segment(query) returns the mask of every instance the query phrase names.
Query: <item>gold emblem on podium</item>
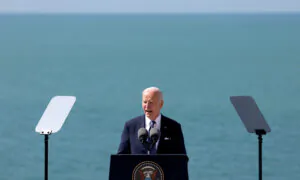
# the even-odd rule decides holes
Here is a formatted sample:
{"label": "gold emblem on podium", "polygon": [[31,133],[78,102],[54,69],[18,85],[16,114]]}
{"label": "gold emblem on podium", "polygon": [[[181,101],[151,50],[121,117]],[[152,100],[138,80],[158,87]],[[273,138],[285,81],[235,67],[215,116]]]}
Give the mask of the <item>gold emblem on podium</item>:
{"label": "gold emblem on podium", "polygon": [[145,161],[140,163],[134,168],[132,176],[132,180],[164,180],[164,174],[161,167],[157,164],[153,162],[149,161]]}

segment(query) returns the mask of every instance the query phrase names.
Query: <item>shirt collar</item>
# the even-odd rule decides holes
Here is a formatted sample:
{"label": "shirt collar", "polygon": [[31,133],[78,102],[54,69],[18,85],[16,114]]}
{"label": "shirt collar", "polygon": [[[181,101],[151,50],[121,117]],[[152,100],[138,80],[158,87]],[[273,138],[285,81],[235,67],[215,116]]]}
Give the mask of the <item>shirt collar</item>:
{"label": "shirt collar", "polygon": [[[159,114],[157,118],[155,120],[156,124],[155,127],[159,129],[160,129],[161,119],[161,114]],[[148,130],[148,127],[150,127],[151,120],[145,115],[145,119],[146,123],[145,121],[146,127]]]}

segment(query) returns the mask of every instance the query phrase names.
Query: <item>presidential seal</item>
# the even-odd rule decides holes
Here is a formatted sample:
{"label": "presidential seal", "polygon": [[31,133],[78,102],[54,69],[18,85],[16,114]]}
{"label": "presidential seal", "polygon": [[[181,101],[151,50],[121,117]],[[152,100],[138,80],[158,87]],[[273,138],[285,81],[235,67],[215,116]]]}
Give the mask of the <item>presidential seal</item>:
{"label": "presidential seal", "polygon": [[143,162],[138,164],[134,169],[132,176],[132,180],[164,180],[164,175],[162,170],[160,166],[157,164],[153,162],[149,161],[145,161]]}

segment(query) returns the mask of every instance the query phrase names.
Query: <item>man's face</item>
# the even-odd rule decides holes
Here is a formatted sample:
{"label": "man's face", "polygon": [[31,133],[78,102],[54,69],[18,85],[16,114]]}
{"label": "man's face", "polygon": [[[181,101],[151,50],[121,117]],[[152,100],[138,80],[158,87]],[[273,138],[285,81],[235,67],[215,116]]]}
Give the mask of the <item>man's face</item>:
{"label": "man's face", "polygon": [[142,97],[142,106],[145,114],[149,119],[154,120],[158,116],[163,105],[163,100],[161,100],[159,92],[153,91],[147,91],[146,93],[145,91]]}

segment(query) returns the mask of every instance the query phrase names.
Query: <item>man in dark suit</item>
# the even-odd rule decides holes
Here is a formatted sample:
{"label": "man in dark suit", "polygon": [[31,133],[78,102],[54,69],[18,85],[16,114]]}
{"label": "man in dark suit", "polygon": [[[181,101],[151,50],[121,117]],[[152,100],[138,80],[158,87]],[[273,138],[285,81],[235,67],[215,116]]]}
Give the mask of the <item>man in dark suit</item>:
{"label": "man in dark suit", "polygon": [[161,133],[160,138],[157,142],[153,147],[153,151],[151,151],[151,154],[186,154],[186,150],[181,125],[177,122],[163,115],[162,115],[160,111],[164,104],[162,92],[158,88],[154,87],[151,87],[144,90],[142,94],[142,106],[144,111],[144,115],[139,116],[132,119],[126,122],[122,133],[121,140],[118,150],[118,154],[147,154],[147,150],[139,140],[138,137],[138,130],[141,128],[145,128],[149,131],[150,126],[159,129]]}

